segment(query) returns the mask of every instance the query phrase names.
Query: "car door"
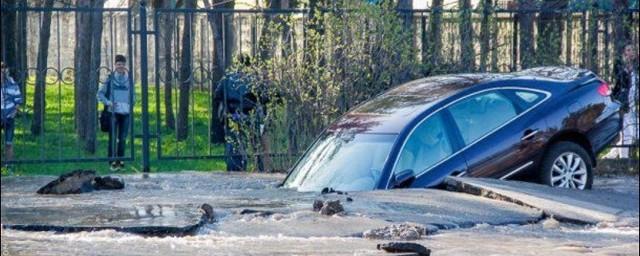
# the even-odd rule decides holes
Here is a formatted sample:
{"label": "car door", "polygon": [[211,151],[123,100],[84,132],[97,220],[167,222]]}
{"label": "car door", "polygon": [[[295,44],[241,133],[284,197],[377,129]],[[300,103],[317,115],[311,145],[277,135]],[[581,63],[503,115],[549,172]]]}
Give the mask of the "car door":
{"label": "car door", "polygon": [[428,187],[440,184],[444,178],[453,172],[460,173],[466,171],[466,164],[463,157],[456,154],[460,147],[452,137],[450,123],[439,111],[426,118],[413,128],[407,137],[394,164],[393,173],[397,174],[407,170],[412,170],[415,176],[415,179],[410,187]]}
{"label": "car door", "polygon": [[462,155],[467,163],[467,175],[475,177],[490,177],[506,179],[534,165],[534,160],[544,145],[544,140],[540,131],[546,127],[546,123],[542,115],[533,110],[549,96],[545,92],[520,88],[513,88],[509,89],[496,89],[480,92],[465,98],[449,106],[446,111],[451,117],[457,128],[459,140],[463,143]]}

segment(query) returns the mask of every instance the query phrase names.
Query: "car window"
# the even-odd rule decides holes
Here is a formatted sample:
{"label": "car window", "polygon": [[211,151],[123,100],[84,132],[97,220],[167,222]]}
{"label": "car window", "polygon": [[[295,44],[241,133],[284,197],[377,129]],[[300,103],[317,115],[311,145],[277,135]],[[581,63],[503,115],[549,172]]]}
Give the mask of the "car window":
{"label": "car window", "polygon": [[536,92],[519,90],[514,93],[519,99],[521,99],[525,106],[523,107],[528,108],[529,108],[544,99],[544,94]]}
{"label": "car window", "polygon": [[464,142],[467,145],[471,143],[505,123],[517,115],[516,109],[510,100],[501,94],[494,91],[473,96],[456,103],[448,108],[455,122],[459,129]]}
{"label": "car window", "polygon": [[397,173],[409,169],[413,170],[415,174],[419,174],[445,158],[452,154],[452,146],[446,133],[446,128],[441,114],[435,114],[417,126],[409,136],[399,156],[394,172]]}
{"label": "car window", "polygon": [[371,190],[375,188],[380,179],[384,165],[397,135],[393,134],[381,134],[325,133],[319,139],[307,152],[295,167],[283,186],[290,188],[295,188],[300,191],[321,191],[324,187],[342,191],[352,191]]}

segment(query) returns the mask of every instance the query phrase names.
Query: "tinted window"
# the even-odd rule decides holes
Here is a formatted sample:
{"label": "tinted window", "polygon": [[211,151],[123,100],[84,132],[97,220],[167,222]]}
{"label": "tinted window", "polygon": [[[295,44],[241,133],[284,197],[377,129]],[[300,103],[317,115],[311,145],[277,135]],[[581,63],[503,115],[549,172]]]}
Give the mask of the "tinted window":
{"label": "tinted window", "polygon": [[308,151],[295,167],[285,183],[285,187],[296,188],[300,191],[320,191],[324,188],[332,188],[336,190],[345,191],[371,190],[375,188],[380,178],[385,163],[393,143],[397,136],[388,134],[345,134],[325,133]]}
{"label": "tinted window", "polygon": [[469,144],[505,123],[517,115],[517,112],[511,101],[504,96],[497,92],[490,92],[473,96],[463,100],[449,107],[449,110],[453,117],[455,122],[459,128],[460,132],[465,144]]}
{"label": "tinted window", "polygon": [[436,114],[419,125],[408,138],[402,150],[395,168],[394,172],[399,172],[408,169],[413,170],[415,174],[419,174],[423,171],[431,167],[438,162],[452,154],[452,147],[446,132],[446,128],[443,120],[440,114]]}

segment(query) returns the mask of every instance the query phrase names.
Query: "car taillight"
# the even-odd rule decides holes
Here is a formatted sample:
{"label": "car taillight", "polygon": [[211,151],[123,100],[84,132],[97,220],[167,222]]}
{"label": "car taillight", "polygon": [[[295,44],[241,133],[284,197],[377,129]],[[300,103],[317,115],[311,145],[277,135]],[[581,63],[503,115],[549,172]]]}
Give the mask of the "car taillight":
{"label": "car taillight", "polygon": [[611,91],[608,84],[606,82],[602,82],[598,88],[598,93],[602,96],[609,96],[611,95]]}

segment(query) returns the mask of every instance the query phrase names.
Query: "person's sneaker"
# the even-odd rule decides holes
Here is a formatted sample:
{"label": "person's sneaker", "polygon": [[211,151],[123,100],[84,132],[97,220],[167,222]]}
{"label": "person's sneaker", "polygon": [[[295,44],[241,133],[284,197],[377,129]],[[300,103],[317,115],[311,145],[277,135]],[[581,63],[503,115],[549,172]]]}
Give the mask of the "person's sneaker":
{"label": "person's sneaker", "polygon": [[119,166],[117,162],[112,162],[110,166],[110,171],[112,172],[116,172],[120,170]]}

